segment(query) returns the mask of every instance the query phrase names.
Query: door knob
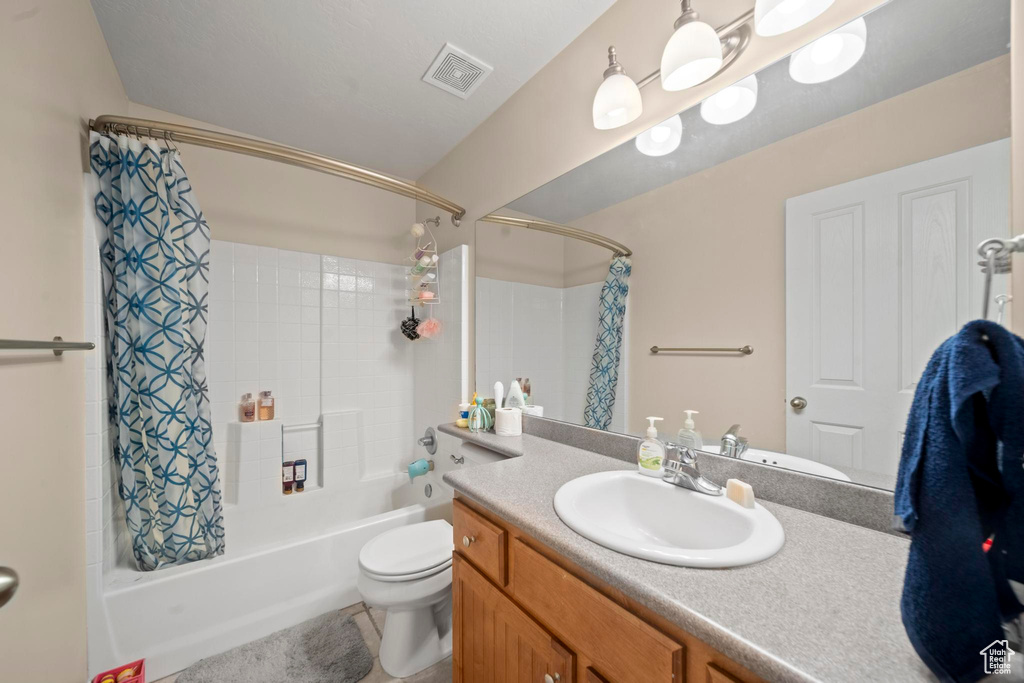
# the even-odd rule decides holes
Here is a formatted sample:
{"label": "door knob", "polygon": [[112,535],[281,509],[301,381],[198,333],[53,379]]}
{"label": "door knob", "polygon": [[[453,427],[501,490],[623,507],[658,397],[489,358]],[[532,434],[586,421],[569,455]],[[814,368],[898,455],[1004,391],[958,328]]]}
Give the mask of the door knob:
{"label": "door knob", "polygon": [[471,536],[464,536],[463,539],[463,545],[468,548],[471,544],[473,542],[476,540],[475,537]]}
{"label": "door knob", "polygon": [[19,584],[19,579],[17,573],[12,569],[8,567],[0,567],[0,607],[6,604],[14,596]]}
{"label": "door knob", "polygon": [[796,411],[802,410],[807,407],[807,401],[804,397],[797,396],[791,399],[790,404]]}

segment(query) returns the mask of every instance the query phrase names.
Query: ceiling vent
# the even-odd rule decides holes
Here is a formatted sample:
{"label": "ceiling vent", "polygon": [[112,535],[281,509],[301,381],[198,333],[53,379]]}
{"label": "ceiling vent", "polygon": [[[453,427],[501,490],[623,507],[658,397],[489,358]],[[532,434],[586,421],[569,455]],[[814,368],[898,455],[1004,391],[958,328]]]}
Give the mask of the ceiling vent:
{"label": "ceiling vent", "polygon": [[467,99],[491,72],[493,68],[450,44],[446,43],[424,75],[422,80],[463,99]]}

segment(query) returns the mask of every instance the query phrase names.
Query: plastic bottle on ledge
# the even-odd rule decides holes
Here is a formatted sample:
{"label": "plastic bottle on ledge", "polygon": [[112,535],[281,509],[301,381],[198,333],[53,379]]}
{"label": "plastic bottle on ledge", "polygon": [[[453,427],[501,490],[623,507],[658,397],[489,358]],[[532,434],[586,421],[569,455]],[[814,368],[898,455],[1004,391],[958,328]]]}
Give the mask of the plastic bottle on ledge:
{"label": "plastic bottle on ledge", "polygon": [[271,396],[271,391],[267,390],[268,391],[261,391],[258,407],[259,420],[273,420],[275,416],[275,399]]}
{"label": "plastic bottle on ledge", "polygon": [[241,400],[239,406],[239,420],[242,422],[253,422],[256,418],[256,402],[254,401],[251,393],[246,393],[241,396]]}

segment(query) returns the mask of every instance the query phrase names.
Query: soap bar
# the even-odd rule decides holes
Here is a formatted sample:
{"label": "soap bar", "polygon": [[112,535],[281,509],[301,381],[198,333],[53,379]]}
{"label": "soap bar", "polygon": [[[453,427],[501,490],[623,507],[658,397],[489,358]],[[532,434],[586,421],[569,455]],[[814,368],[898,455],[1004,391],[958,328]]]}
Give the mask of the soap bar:
{"label": "soap bar", "polygon": [[745,508],[752,509],[755,507],[755,497],[751,486],[743,481],[736,479],[728,479],[726,486],[726,494],[728,498]]}

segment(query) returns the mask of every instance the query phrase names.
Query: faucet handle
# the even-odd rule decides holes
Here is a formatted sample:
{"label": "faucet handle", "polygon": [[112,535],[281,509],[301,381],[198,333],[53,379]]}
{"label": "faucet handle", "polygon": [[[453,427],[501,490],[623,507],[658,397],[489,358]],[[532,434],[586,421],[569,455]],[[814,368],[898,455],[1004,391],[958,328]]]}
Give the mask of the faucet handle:
{"label": "faucet handle", "polygon": [[742,438],[738,436],[738,435],[741,428],[741,424],[733,424],[725,433],[722,438],[724,439],[730,437],[734,439]]}

